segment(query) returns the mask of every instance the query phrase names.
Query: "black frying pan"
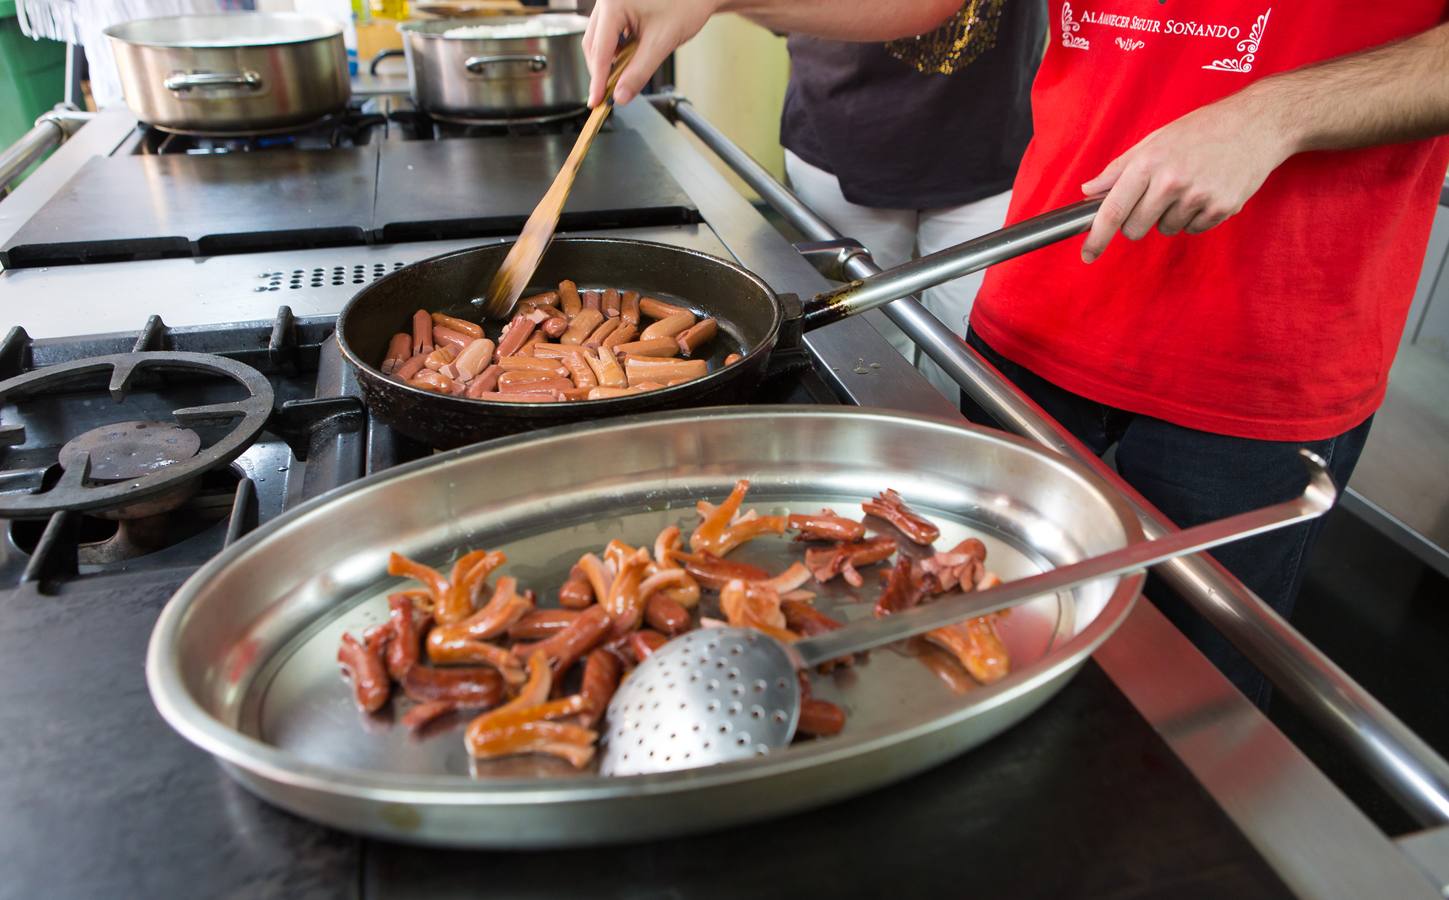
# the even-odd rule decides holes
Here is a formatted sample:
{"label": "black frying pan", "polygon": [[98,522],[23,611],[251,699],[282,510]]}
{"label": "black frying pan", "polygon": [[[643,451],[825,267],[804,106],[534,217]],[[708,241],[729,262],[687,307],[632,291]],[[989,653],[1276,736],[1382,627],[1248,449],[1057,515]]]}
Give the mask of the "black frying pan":
{"label": "black frying pan", "polygon": [[[694,406],[722,405],[746,401],[766,371],[770,354],[787,319],[786,306],[764,281],[739,265],[693,250],[657,243],[617,238],[577,237],[555,239],[546,253],[525,295],[552,289],[568,278],[584,289],[610,287],[640,291],[716,319],[720,330],[711,345],[710,375],[688,383],[635,395],[597,400],[548,403],[497,402],[442,395],[406,385],[382,374],[379,367],[392,334],[409,331],[412,314],[419,308],[479,321],[477,294],[506,256],[510,245],[500,244],[443,255],[404,267],[363,288],[339,313],[336,334],[341,352],[357,372],[366,405],[378,419],[433,448],[446,449],[513,433],[603,417]],[[1099,201],[1087,201],[1021,223],[818,296],[804,303],[801,325],[808,330],[881,305],[1086,230]],[[732,352],[744,358],[726,367],[722,360]]]}

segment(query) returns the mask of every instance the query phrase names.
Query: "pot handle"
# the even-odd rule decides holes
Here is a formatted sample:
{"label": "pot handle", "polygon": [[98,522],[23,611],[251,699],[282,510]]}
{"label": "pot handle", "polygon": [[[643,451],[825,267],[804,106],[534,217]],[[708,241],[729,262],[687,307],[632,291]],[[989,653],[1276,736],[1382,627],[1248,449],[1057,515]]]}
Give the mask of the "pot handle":
{"label": "pot handle", "polygon": [[381,63],[387,59],[392,58],[400,58],[405,56],[404,50],[395,48],[391,48],[381,50],[371,59],[368,70],[370,75],[376,76]]}
{"label": "pot handle", "polygon": [[523,54],[516,55],[502,55],[476,56],[468,58],[464,63],[465,69],[474,74],[482,74],[487,66],[495,64],[525,64],[531,73],[542,73],[548,69],[548,59],[545,55]]}
{"label": "pot handle", "polygon": [[1035,250],[1089,230],[1103,199],[1093,198],[1051,211],[996,231],[818,295],[805,304],[804,329],[810,330],[883,305]]}
{"label": "pot handle", "polygon": [[180,93],[198,89],[236,87],[243,87],[253,90],[261,89],[263,82],[259,73],[252,71],[236,73],[176,73],[164,80],[163,85],[167,90]]}

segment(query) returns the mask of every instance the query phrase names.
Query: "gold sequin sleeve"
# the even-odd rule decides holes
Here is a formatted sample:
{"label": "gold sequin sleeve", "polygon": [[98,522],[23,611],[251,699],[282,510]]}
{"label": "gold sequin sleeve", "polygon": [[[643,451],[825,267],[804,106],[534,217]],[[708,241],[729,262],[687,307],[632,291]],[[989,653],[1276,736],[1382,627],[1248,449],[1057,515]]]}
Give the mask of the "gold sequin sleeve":
{"label": "gold sequin sleeve", "polygon": [[931,32],[890,42],[885,45],[890,55],[912,66],[922,73],[951,74],[967,67],[984,52],[995,46],[1002,8],[1006,0],[969,0],[947,21]]}

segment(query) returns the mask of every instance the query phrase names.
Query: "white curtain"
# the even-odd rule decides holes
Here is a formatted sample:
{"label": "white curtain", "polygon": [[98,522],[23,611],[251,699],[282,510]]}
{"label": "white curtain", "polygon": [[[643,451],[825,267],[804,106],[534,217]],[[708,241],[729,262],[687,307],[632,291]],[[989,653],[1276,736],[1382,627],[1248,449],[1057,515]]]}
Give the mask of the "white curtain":
{"label": "white curtain", "polygon": [[108,41],[102,32],[107,27],[136,19],[185,14],[210,13],[251,7],[252,3],[244,0],[19,0],[17,7],[18,22],[23,33],[33,38],[48,38],[78,45],[84,48],[89,70],[92,96],[100,109],[123,102],[115,61]]}

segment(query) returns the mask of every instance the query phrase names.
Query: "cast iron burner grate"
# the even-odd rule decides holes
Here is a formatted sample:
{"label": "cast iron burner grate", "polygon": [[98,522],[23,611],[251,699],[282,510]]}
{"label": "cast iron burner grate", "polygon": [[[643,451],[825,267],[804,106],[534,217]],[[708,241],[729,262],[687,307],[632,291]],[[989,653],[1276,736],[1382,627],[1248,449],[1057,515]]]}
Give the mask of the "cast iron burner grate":
{"label": "cast iron burner grate", "polygon": [[332,317],[299,320],[284,306],[273,321],[171,329],[155,316],[137,333],[35,341],[16,327],[0,347],[0,513],[0,585],[30,585],[46,593],[76,578],[200,565],[242,534],[299,502],[374,471],[426,453],[367,420],[350,374],[330,341]]}

